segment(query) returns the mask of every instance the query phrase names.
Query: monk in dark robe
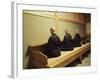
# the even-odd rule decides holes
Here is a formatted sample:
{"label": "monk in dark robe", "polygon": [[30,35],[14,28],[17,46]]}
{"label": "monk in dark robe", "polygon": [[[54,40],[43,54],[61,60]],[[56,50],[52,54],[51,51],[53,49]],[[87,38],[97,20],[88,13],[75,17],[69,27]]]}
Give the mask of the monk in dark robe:
{"label": "monk in dark robe", "polygon": [[61,45],[60,38],[56,35],[55,30],[55,28],[52,28],[50,29],[51,35],[49,39],[45,49],[45,54],[46,52],[47,57],[51,58],[52,57],[57,57],[61,55],[60,50],[60,43]]}
{"label": "monk in dark robe", "polygon": [[74,47],[80,47],[81,45],[81,37],[77,29],[76,32],[76,33],[74,37]]}
{"label": "monk in dark robe", "polygon": [[73,50],[73,40],[71,34],[70,36],[70,32],[69,34],[67,30],[65,30],[65,34],[66,33],[62,42],[61,47],[61,51],[68,51]]}

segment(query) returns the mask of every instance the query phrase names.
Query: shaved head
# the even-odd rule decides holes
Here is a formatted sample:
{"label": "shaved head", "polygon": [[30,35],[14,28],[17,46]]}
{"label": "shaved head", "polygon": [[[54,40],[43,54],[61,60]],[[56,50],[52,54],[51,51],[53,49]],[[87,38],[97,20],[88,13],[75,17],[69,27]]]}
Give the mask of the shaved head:
{"label": "shaved head", "polygon": [[80,30],[76,29],[76,33],[79,33],[79,31]]}
{"label": "shaved head", "polygon": [[55,32],[55,27],[51,27],[50,30],[51,34],[54,34]]}
{"label": "shaved head", "polygon": [[55,32],[55,27],[51,27],[50,30],[54,30]]}
{"label": "shaved head", "polygon": [[69,33],[70,32],[66,29],[65,28],[65,33]]}

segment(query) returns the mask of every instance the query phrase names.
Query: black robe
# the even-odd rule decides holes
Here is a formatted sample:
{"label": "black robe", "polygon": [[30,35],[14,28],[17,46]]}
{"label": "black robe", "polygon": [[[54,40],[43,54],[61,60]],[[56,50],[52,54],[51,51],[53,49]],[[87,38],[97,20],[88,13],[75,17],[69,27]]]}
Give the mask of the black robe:
{"label": "black robe", "polygon": [[45,53],[49,58],[52,57],[56,57],[61,55],[60,50],[60,45],[61,43],[59,37],[55,34],[53,34],[49,39],[45,49]]}
{"label": "black robe", "polygon": [[73,41],[72,36],[68,33],[64,36],[64,40],[62,42],[61,47],[61,51],[66,51],[73,50]]}
{"label": "black robe", "polygon": [[76,33],[74,39],[74,47],[80,47],[81,45],[81,38],[79,33]]}

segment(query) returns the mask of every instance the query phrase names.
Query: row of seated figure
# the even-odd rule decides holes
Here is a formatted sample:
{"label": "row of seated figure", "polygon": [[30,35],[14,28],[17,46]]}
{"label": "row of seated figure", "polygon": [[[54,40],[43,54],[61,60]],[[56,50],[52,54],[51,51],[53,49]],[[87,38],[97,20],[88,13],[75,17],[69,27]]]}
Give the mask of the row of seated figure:
{"label": "row of seated figure", "polygon": [[74,47],[80,47],[81,45],[81,38],[79,34],[80,33],[76,33],[74,39],[72,39],[72,35],[71,37],[70,33],[65,32],[67,33],[65,34],[63,42],[61,42],[61,45],[60,50],[62,51],[66,51],[73,50]]}
{"label": "row of seated figure", "polygon": [[48,58],[55,57],[57,57],[61,55],[60,51],[69,51],[74,49],[74,47],[80,47],[81,45],[81,38],[79,33],[77,32],[74,37],[74,39],[71,38],[73,37],[69,34],[71,33],[68,33],[65,29],[65,33],[66,33],[62,42],[61,42],[59,37],[56,35],[55,30],[56,29],[52,28],[50,29],[51,35],[49,39],[47,44],[44,49],[44,54],[47,55]]}

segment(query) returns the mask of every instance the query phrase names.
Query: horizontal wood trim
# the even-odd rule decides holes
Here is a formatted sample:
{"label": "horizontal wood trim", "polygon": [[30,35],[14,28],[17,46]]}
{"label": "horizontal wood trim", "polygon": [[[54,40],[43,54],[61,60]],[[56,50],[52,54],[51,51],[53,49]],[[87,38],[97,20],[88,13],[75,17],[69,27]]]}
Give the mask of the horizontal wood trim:
{"label": "horizontal wood trim", "polygon": [[55,17],[51,15],[44,15],[46,16],[43,15],[33,14],[25,12],[23,13],[26,14],[33,15],[46,18],[53,19],[55,19]]}
{"label": "horizontal wood trim", "polygon": [[[81,22],[74,21],[69,19],[66,19],[61,17],[58,17],[58,16],[53,16],[53,15],[45,15],[45,16],[42,15],[38,15],[38,14],[31,14],[31,13],[24,12],[24,14],[35,15],[35,16],[40,16],[40,17],[48,18],[48,19],[53,19],[57,21],[57,20],[60,20],[60,21],[70,22],[70,23],[80,24],[80,25],[84,25],[84,23],[80,23]],[[56,19],[58,19],[56,20]]]}
{"label": "horizontal wood trim", "polygon": [[79,22],[67,19],[59,17],[57,19],[61,21],[73,23],[83,25],[85,24]]}

